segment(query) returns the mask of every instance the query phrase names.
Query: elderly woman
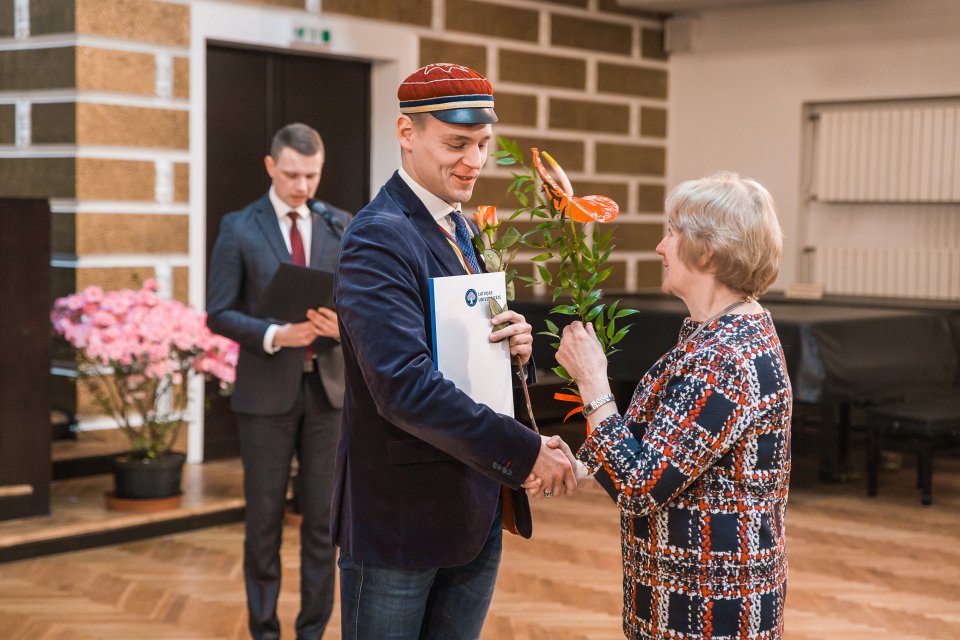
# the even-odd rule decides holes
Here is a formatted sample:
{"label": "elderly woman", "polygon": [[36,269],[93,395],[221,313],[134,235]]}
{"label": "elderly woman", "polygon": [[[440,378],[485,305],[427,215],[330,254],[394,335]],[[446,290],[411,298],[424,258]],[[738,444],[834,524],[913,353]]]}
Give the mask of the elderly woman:
{"label": "elderly woman", "polygon": [[557,358],[577,382],[592,431],[577,454],[582,474],[593,474],[620,508],[624,577],[624,630],[627,638],[772,639],[782,635],[787,566],[784,539],[784,520],[790,465],[790,428],[792,395],[780,342],[770,316],[755,300],[777,277],[783,239],[770,193],[758,183],[729,172],[682,183],[667,196],[668,232],[657,248],[665,263],[664,291],[681,298],[689,311],[676,344],[643,376],[625,413],[618,413],[608,382],[607,364],[590,324],[573,323],[564,330]]}

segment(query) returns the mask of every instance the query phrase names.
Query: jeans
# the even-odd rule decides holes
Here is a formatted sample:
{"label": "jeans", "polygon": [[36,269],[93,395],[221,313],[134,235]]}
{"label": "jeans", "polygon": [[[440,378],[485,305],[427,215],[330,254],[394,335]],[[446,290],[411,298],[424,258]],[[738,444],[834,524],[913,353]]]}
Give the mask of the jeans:
{"label": "jeans", "polygon": [[357,561],[342,549],[339,559],[341,592],[342,640],[475,640],[479,638],[495,587],[502,549],[502,532],[501,513],[499,507],[486,543],[476,558],[466,565],[452,568],[404,569],[373,565]]}

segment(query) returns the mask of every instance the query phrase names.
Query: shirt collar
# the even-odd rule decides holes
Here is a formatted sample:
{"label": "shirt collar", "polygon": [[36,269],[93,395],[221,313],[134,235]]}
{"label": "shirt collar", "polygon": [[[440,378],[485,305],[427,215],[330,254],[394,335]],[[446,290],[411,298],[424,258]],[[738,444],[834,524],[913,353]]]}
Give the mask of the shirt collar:
{"label": "shirt collar", "polygon": [[418,183],[401,167],[398,171],[399,175],[421,201],[434,219],[438,222],[444,218],[454,209],[460,212],[460,203],[456,203],[454,207],[429,191],[424,187]]}
{"label": "shirt collar", "polygon": [[279,220],[286,220],[290,211],[295,211],[301,220],[309,220],[310,216],[310,211],[305,203],[296,208],[292,208],[281,199],[276,193],[272,185],[269,190],[269,198],[272,205]]}

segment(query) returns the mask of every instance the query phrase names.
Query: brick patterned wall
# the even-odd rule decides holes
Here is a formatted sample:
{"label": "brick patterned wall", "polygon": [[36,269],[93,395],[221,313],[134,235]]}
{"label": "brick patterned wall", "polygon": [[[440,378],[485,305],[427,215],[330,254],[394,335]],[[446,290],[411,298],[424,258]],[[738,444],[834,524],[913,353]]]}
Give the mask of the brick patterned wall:
{"label": "brick patterned wall", "polygon": [[[156,276],[169,294],[186,301],[189,260],[188,211],[190,151],[189,146],[189,55],[190,5],[159,0],[28,0],[28,21],[17,14],[14,0],[0,0],[0,115],[0,195],[50,198],[53,211],[54,293],[60,296],[93,283],[108,288],[135,286],[145,278]],[[86,411],[90,405],[81,398],[76,404]],[[70,355],[61,348],[56,351],[62,358]]]}
{"label": "brick patterned wall", "polygon": [[[18,21],[14,0],[0,0],[0,195],[53,197],[56,293],[62,294],[89,283],[115,287],[135,285],[136,280],[154,274],[170,294],[186,300],[189,280],[189,178],[195,150],[189,148],[191,0],[29,0],[29,21]],[[561,161],[580,193],[603,193],[621,204],[611,288],[636,290],[660,285],[660,261],[653,251],[662,231],[667,121],[667,65],[659,16],[622,8],[613,0],[321,0],[322,14],[409,29],[418,37],[420,62],[462,62],[486,74],[494,83],[500,121],[494,131],[527,146],[545,148]],[[515,204],[505,192],[510,173],[488,164],[471,204],[492,203],[506,208]],[[306,12],[317,3],[306,0],[234,0],[282,12]]]}
{"label": "brick patterned wall", "polygon": [[[631,290],[658,287],[661,279],[660,260],[653,251],[662,234],[667,112],[667,67],[660,16],[623,8],[614,0],[435,0],[418,3],[377,0],[323,0],[323,11],[371,20],[419,25],[420,62],[460,62],[483,72],[494,82],[499,122],[494,132],[516,140],[524,147],[535,146],[549,150],[568,171],[578,193],[601,193],[617,199],[622,212],[616,224],[615,272],[607,286]],[[505,192],[510,174],[489,163],[477,188],[472,204],[487,203],[507,208],[516,204]]]}

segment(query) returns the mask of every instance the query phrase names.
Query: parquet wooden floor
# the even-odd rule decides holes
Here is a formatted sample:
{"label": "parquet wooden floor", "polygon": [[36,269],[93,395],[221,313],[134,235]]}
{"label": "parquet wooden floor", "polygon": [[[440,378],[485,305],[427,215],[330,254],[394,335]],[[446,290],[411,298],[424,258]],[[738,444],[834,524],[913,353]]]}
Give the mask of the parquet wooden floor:
{"label": "parquet wooden floor", "polygon": [[[788,513],[788,545],[791,563],[785,640],[864,640],[868,639],[927,640],[960,639],[960,460],[948,459],[937,464],[933,507],[921,507],[910,468],[883,477],[879,499],[866,499],[862,483],[792,489]],[[0,565],[0,637],[4,640],[203,640],[243,638],[245,625],[241,557],[242,525],[229,525],[148,540]],[[604,494],[584,490],[573,497],[542,502],[535,506],[535,536],[531,542],[508,536],[498,585],[483,640],[602,640],[620,638],[621,593],[617,513]],[[297,606],[298,534],[288,526],[283,550],[284,580],[280,609],[285,636],[290,639]],[[335,612],[327,638],[339,639],[339,616]]]}

